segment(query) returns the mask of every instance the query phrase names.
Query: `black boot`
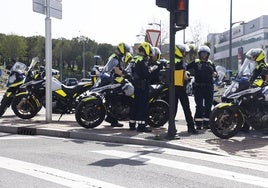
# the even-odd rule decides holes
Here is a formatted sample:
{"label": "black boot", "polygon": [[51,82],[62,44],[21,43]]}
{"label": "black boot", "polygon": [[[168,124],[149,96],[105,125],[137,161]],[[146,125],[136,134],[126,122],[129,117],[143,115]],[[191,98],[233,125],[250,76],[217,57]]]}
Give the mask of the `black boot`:
{"label": "black boot", "polygon": [[123,124],[122,124],[118,122],[111,123],[111,126],[114,127],[123,127]]}
{"label": "black boot", "polygon": [[137,131],[138,132],[148,132],[146,133],[152,132],[152,130],[148,128],[147,128],[145,124],[138,124]]}
{"label": "black boot", "polygon": [[111,126],[114,127],[123,127],[123,124],[122,124],[117,121],[118,120],[110,116],[107,116],[105,120],[107,122],[111,123]]}
{"label": "black boot", "polygon": [[196,130],[201,130],[202,129],[203,123],[202,121],[195,121]]}
{"label": "black boot", "polygon": [[194,121],[189,121],[191,122],[187,122],[187,126],[188,128],[187,132],[191,134],[198,134],[198,132],[195,128],[195,124]]}
{"label": "black boot", "polygon": [[132,130],[130,131],[135,130],[136,130],[136,123],[132,122],[129,122],[129,130]]}
{"label": "black boot", "polygon": [[198,134],[198,131],[193,127],[188,127],[188,133],[193,134]]}

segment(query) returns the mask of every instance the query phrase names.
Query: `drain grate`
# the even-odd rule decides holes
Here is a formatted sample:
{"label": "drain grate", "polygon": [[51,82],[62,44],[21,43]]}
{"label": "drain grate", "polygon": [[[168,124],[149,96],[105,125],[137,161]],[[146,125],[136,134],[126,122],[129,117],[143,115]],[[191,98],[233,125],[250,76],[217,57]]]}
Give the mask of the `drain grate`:
{"label": "drain grate", "polygon": [[26,135],[36,135],[36,128],[31,128],[19,127],[17,131],[17,134]]}

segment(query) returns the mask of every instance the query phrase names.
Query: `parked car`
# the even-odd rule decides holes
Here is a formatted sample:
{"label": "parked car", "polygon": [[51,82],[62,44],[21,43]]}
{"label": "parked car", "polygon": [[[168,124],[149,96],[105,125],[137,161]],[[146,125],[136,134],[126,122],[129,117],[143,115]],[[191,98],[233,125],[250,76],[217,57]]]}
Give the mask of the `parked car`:
{"label": "parked car", "polygon": [[75,78],[66,78],[63,82],[63,84],[67,85],[65,86],[70,86],[77,85],[78,84],[78,80]]}

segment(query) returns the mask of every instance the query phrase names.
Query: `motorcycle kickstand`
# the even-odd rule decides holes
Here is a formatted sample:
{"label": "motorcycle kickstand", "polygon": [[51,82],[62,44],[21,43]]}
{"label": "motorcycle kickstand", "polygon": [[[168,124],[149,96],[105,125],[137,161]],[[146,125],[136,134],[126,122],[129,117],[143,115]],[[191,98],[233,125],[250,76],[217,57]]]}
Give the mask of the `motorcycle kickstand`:
{"label": "motorcycle kickstand", "polygon": [[61,114],[58,120],[59,123],[60,120],[63,115],[64,114]]}

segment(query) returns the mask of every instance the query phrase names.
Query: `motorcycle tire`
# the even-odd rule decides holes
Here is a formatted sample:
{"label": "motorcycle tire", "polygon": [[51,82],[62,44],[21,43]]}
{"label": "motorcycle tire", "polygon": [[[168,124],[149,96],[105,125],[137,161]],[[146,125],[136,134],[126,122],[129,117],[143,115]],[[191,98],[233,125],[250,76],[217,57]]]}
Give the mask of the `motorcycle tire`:
{"label": "motorcycle tire", "polygon": [[210,118],[210,127],[213,134],[220,138],[224,139],[228,139],[236,135],[240,130],[243,124],[243,116],[242,112],[238,110],[236,111],[231,110],[229,107],[225,107],[221,108],[215,108],[212,112]]}
{"label": "motorcycle tire", "polygon": [[169,107],[168,103],[162,100],[157,100],[149,104],[149,107],[147,117],[147,123],[150,127],[154,127],[155,128],[163,126],[169,119]]}
{"label": "motorcycle tire", "polygon": [[94,100],[82,101],[77,105],[75,112],[75,117],[78,124],[83,127],[87,129],[89,128],[93,128],[99,126],[103,121],[105,117],[106,113],[106,109],[104,105],[97,99],[98,100]]}
{"label": "motorcycle tire", "polygon": [[7,109],[10,105],[12,101],[12,98],[8,97],[5,95],[4,95],[1,101],[0,106],[0,117],[2,117],[2,116],[6,111]]}
{"label": "motorcycle tire", "polygon": [[16,115],[17,116],[22,119],[30,119],[34,117],[35,117],[38,112],[38,107],[36,103],[31,97],[29,98],[26,97],[28,96],[22,95],[15,97],[12,103],[12,109],[13,111]]}

